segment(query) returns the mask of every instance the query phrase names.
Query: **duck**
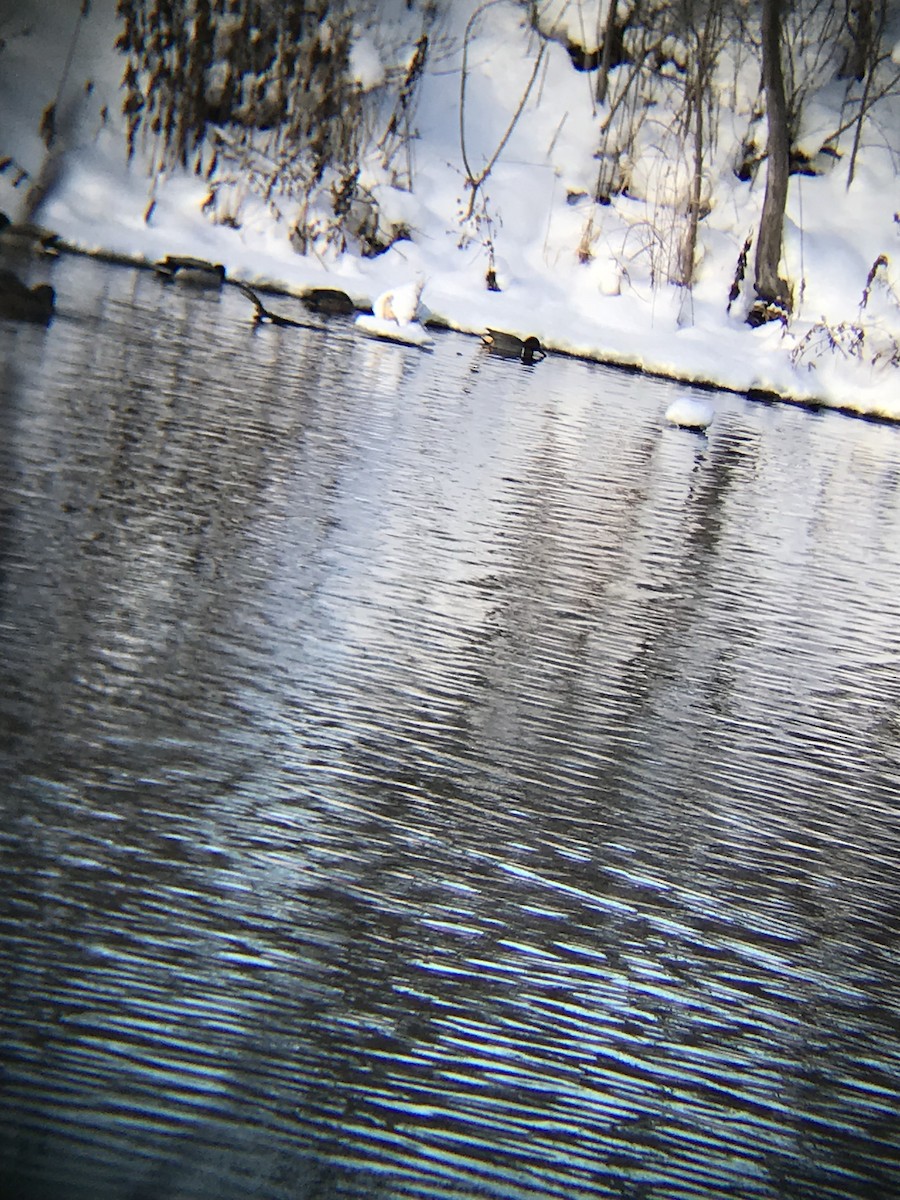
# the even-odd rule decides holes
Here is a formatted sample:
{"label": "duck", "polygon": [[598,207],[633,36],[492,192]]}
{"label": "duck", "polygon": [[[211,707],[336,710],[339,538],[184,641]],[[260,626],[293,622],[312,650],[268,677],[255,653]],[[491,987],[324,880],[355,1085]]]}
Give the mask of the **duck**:
{"label": "duck", "polygon": [[313,312],[326,315],[348,315],[355,311],[356,307],[352,299],[344,292],[337,289],[325,288],[313,288],[303,294],[302,299],[304,304]]}
{"label": "duck", "polygon": [[5,212],[0,212],[0,245],[7,245],[49,256],[58,256],[61,241],[59,235],[38,225],[30,223],[15,223]]}
{"label": "duck", "polygon": [[226,280],[226,267],[220,263],[215,264],[201,259],[188,256],[177,256],[169,255],[154,264],[154,270],[166,281],[172,281],[196,287],[219,288]]}
{"label": "duck", "polygon": [[527,366],[546,357],[546,353],[537,337],[532,334],[523,340],[515,335],[506,332],[488,328],[487,332],[482,337],[482,341],[491,351],[504,357],[520,359]]}
{"label": "duck", "polygon": [[0,270],[0,317],[40,324],[47,324],[52,316],[55,308],[55,290],[48,284],[39,284],[31,289],[12,272],[7,270]]}
{"label": "duck", "polygon": [[670,424],[697,432],[704,433],[712,422],[714,415],[714,409],[709,402],[698,396],[682,395],[672,402],[665,411],[665,418]]}

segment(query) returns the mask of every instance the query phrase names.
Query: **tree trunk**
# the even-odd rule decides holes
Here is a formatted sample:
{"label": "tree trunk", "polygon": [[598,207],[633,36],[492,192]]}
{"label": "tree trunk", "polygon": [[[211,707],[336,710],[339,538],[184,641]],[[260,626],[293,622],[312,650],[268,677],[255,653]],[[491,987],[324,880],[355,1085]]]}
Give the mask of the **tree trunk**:
{"label": "tree trunk", "polygon": [[693,175],[688,210],[687,229],[680,248],[676,283],[685,287],[692,287],[700,212],[704,166],[704,130],[703,113],[704,93],[703,82],[699,73],[705,68],[698,53],[695,68],[697,74],[691,82],[691,102],[693,106]]}
{"label": "tree trunk", "polygon": [[849,27],[854,35],[855,55],[847,69],[852,70],[857,80],[864,80],[864,86],[859,102],[859,111],[855,125],[853,143],[848,167],[847,190],[851,187],[854,179],[864,123],[868,116],[871,94],[879,61],[879,47],[881,43],[887,17],[886,0],[881,0],[879,5],[877,27],[873,22],[873,10],[871,0],[862,0],[850,7],[856,14],[856,24]]}
{"label": "tree trunk", "polygon": [[608,0],[608,7],[601,58],[596,90],[596,98],[601,104],[606,100],[609,72],[612,66],[613,46],[616,34],[616,18],[617,4],[616,0]]}
{"label": "tree trunk", "polygon": [[788,285],[778,274],[782,245],[783,224],[789,181],[789,143],[785,89],[781,58],[783,0],[762,0],[762,59],[768,128],[766,188],[758,235],[755,268],[755,288],[757,300],[748,319],[752,325],[771,318],[763,314],[772,309],[771,317],[782,317],[790,310],[790,295]]}
{"label": "tree trunk", "polygon": [[[841,78],[854,78],[858,81],[862,81],[866,75],[875,40],[874,27],[873,0],[850,0],[846,7],[845,25],[852,41],[840,74]],[[884,9],[883,2],[881,8],[883,13]]]}

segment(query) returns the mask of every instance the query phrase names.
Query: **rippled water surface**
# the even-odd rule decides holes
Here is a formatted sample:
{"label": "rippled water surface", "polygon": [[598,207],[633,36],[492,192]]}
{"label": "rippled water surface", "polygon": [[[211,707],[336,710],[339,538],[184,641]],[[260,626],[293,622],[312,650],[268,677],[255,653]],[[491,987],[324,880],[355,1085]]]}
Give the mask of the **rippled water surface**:
{"label": "rippled water surface", "polygon": [[718,395],[709,438],[663,427],[673,386],[554,357],[530,369],[490,357],[474,339],[439,334],[433,354],[363,339],[341,318],[314,332],[252,327],[247,299],[168,288],[150,274],[63,259],[52,269],[62,311],[48,330],[0,323],[0,630],[2,785],[0,836],[0,1193],[14,1200],[526,1199],[900,1196],[900,762],[900,429]]}

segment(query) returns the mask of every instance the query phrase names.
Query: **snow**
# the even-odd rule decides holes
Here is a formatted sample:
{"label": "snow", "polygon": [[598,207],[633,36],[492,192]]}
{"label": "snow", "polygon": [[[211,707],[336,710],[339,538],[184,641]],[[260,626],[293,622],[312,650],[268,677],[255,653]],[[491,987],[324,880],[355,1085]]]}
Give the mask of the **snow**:
{"label": "snow", "polygon": [[357,317],[355,324],[361,331],[369,336],[426,348],[433,346],[433,340],[420,322],[429,315],[427,309],[420,303],[425,281],[421,278],[385,291],[377,296],[372,304],[373,315],[364,314]]}
{"label": "snow", "polygon": [[355,40],[350,57],[350,68],[352,76],[363,90],[371,90],[383,82],[385,75],[385,68],[373,39],[364,32],[360,32]]}
{"label": "snow", "polygon": [[688,394],[677,397],[666,409],[665,418],[670,424],[694,431],[703,432],[708,428],[714,418],[714,410],[712,405],[700,397]]}
{"label": "snow", "polygon": [[419,322],[415,321],[398,324],[396,320],[365,314],[356,317],[355,326],[368,336],[429,349],[434,343],[433,339]]}
{"label": "snow", "polygon": [[424,280],[418,280],[389,290],[379,295],[373,303],[373,313],[376,318],[402,326],[406,326],[418,320],[420,316],[420,299],[424,286]]}
{"label": "snow", "polygon": [[[290,243],[291,213],[250,195],[232,198],[240,227],[214,223],[202,211],[209,183],[187,172],[149,178],[150,147],[140,145],[134,162],[127,163],[118,86],[125,60],[115,51],[115,0],[95,0],[80,30],[68,73],[63,70],[75,21],[61,21],[55,0],[31,0],[0,20],[0,157],[13,160],[0,176],[0,209],[18,218],[27,187],[43,173],[52,181],[37,218],[74,247],[150,262],[173,253],[224,263],[230,276],[256,286],[276,285],[298,294],[309,287],[337,287],[362,304],[425,280],[423,299],[433,317],[460,331],[480,333],[489,326],[539,338],[545,348],[640,367],[658,374],[745,391],[755,389],[900,421],[900,375],[884,356],[857,357],[851,343],[827,350],[820,320],[832,327],[866,324],[866,345],[889,347],[900,335],[897,192],[894,162],[882,130],[897,126],[898,109],[886,106],[863,139],[852,187],[846,188],[852,128],[841,137],[841,158],[817,177],[792,176],[785,225],[785,269],[796,289],[791,323],[750,329],[744,319],[750,299],[748,281],[729,312],[727,306],[738,255],[761,210],[765,173],[741,183],[731,169],[750,126],[759,72],[743,59],[720,69],[721,136],[706,181],[709,215],[700,222],[697,277],[691,292],[663,283],[672,248],[665,244],[666,203],[683,190],[686,169],[666,122],[665,84],[640,160],[632,164],[631,190],[600,206],[590,199],[597,179],[600,116],[592,98],[594,75],[575,71],[562,42],[550,41],[520,118],[496,157],[526,86],[540,43],[514,3],[488,5],[477,18],[469,51],[464,128],[467,160],[475,176],[490,166],[470,217],[460,145],[459,97],[463,31],[479,5],[473,0],[452,4],[441,46],[426,69],[414,118],[413,191],[406,191],[373,164],[364,163],[360,181],[380,202],[383,220],[410,228],[412,236],[375,258],[318,247],[304,257]],[[412,27],[401,57],[393,61],[386,39],[363,33],[353,51],[353,71],[361,89],[378,88],[388,72],[404,70],[417,32]],[[545,8],[541,28],[591,43],[601,36],[600,6],[567,6],[560,0]],[[824,89],[804,113],[803,148],[814,154],[824,133],[839,126],[838,97]],[[58,96],[60,143],[49,156],[38,134],[41,112]],[[860,307],[868,273],[880,255],[887,257],[864,311]],[[494,268],[500,292],[486,290],[487,268]],[[756,142],[764,138],[764,122],[755,123]]]}

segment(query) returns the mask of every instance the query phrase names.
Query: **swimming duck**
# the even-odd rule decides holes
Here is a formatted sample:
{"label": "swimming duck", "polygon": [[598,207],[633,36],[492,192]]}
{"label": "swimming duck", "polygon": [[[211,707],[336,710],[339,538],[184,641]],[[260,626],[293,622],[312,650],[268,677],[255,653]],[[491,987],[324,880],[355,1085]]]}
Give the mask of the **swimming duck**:
{"label": "swimming duck", "polygon": [[6,245],[55,257],[59,251],[60,239],[59,235],[38,225],[27,223],[13,223],[6,213],[0,212],[0,245]]}
{"label": "swimming duck", "polygon": [[489,328],[486,334],[482,335],[482,340],[492,352],[508,358],[516,358],[529,365],[546,357],[546,353],[543,349],[538,338],[532,335],[523,340],[517,336],[509,333]]}
{"label": "swimming duck", "polygon": [[40,284],[30,288],[20,280],[12,271],[0,270],[0,317],[35,323],[47,324],[53,314],[55,303],[55,291],[49,284]]}
{"label": "swimming duck", "polygon": [[197,287],[218,288],[226,281],[226,267],[222,264],[214,264],[204,260],[187,256],[174,256],[170,255],[154,264],[155,271],[166,280]]}
{"label": "swimming duck", "polygon": [[704,432],[712,422],[714,414],[714,409],[710,403],[698,396],[683,395],[679,397],[668,406],[665,415],[666,420],[671,424],[698,432]]}

